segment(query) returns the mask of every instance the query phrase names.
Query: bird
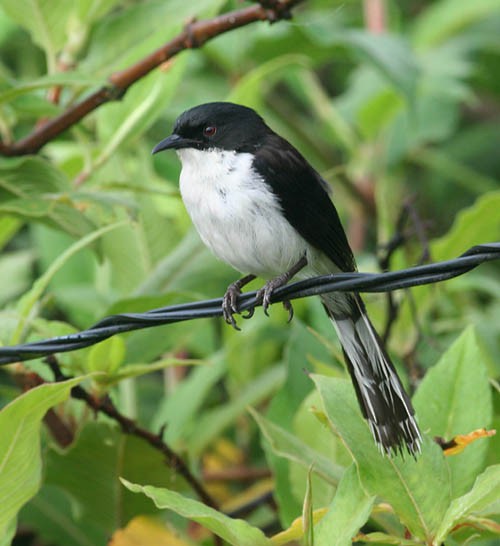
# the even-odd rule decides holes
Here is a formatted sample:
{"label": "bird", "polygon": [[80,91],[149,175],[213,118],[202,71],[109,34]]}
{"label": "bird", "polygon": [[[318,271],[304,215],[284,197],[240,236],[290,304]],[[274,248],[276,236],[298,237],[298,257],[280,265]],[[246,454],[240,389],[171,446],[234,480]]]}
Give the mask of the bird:
{"label": "bird", "polygon": [[[256,304],[261,303],[267,315],[273,291],[293,278],[302,279],[339,272],[353,272],[357,270],[356,262],[332,199],[329,185],[294,146],[271,129],[257,112],[251,108],[230,102],[211,102],[192,107],[179,115],[174,125],[173,132],[154,147],[152,154],[167,150],[175,150],[182,164],[179,183],[182,200],[201,239],[217,258],[246,275],[229,285],[222,301],[223,316],[228,323],[238,328],[233,315],[238,313],[238,298],[244,286],[257,277],[267,281],[257,293]],[[323,306],[337,333],[362,414],[382,455],[392,456],[408,452],[416,458],[421,451],[422,438],[411,401],[368,315],[361,297],[356,293],[332,292],[320,296]],[[284,302],[290,320],[294,310],[289,302]]]}

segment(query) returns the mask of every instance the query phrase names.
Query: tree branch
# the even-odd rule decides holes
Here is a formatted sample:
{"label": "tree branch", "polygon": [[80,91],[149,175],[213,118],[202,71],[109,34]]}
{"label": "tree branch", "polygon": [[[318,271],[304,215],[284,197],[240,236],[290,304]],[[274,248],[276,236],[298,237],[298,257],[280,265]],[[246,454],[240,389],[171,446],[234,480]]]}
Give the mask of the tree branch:
{"label": "tree branch", "polygon": [[275,22],[282,19],[290,18],[290,10],[304,0],[283,0],[263,1],[259,3],[239,10],[223,14],[212,19],[188,23],[180,34],[146,57],[126,69],[114,73],[108,78],[109,83],[91,94],[80,102],[70,107],[58,116],[48,121],[36,128],[26,137],[16,142],[10,143],[0,142],[0,154],[7,156],[19,156],[36,153],[47,143],[78,122],[98,107],[110,101],[120,99],[132,85],[153,70],[182,51],[188,49],[199,48],[212,38],[229,31],[259,21]]}
{"label": "tree branch", "polygon": [[[82,400],[92,409],[97,412],[103,413],[115,421],[119,424],[124,434],[128,434],[136,436],[143,439],[150,445],[159,451],[165,456],[168,466],[180,474],[192,488],[203,502],[214,509],[218,509],[218,504],[206,490],[198,479],[193,475],[183,459],[166,444],[162,438],[162,430],[159,434],[155,434],[141,427],[133,420],[120,413],[108,396],[102,398],[98,398],[89,393],[82,386],[77,385],[71,389],[71,396],[76,399]],[[49,356],[45,360],[51,369],[54,376],[55,381],[63,381],[70,378],[63,374],[55,356]]]}

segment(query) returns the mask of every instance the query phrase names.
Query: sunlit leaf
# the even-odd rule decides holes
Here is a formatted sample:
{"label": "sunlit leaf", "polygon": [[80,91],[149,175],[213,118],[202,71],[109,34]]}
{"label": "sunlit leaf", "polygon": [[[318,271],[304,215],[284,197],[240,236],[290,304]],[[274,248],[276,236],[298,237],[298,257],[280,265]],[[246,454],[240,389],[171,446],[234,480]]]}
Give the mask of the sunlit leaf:
{"label": "sunlit leaf", "polygon": [[45,76],[31,81],[20,83],[7,90],[0,92],[0,103],[6,102],[11,100],[18,96],[26,94],[39,89],[45,89],[54,86],[77,87],[86,87],[102,85],[105,83],[105,80],[93,77],[89,75],[76,72],[63,72]]}
{"label": "sunlit leaf", "polygon": [[[469,327],[443,355],[437,364],[427,372],[414,398],[414,403],[421,427],[433,436],[439,436],[448,440],[459,434],[465,434],[475,429],[489,426],[492,418],[492,404],[490,388],[488,381],[486,362],[479,345],[473,328]],[[487,439],[473,444],[458,456],[446,459],[451,471],[453,496],[466,493],[483,467],[488,447]]]}
{"label": "sunlit leaf", "polygon": [[223,406],[206,412],[199,418],[198,422],[191,432],[190,437],[190,451],[194,454],[200,453],[210,442],[228,426],[235,421],[236,417],[245,412],[248,405],[255,405],[264,400],[277,390],[282,385],[285,375],[285,371],[282,365],[278,365],[269,369],[254,380],[240,393],[238,397]]}
{"label": "sunlit leaf", "polygon": [[[271,537],[271,540],[274,546],[279,546],[287,544],[294,540],[300,539],[303,535],[303,520],[301,516],[293,521],[289,528]],[[315,525],[322,520],[327,512],[327,508],[322,508],[313,511],[312,516],[312,520]]]}
{"label": "sunlit leaf", "polygon": [[479,476],[470,491],[464,495],[453,500],[443,519],[436,536],[436,542],[442,542],[451,528],[470,514],[483,515],[488,515],[492,513],[498,513],[500,506],[498,492],[500,488],[500,465],[494,465],[487,468],[484,473]]}
{"label": "sunlit leaf", "polygon": [[39,220],[53,227],[59,228],[73,236],[81,237],[94,229],[94,224],[79,209],[76,203],[71,199],[70,184],[63,172],[48,161],[39,157],[26,157],[15,159],[0,159],[0,211],[6,214],[12,215],[22,220]]}
{"label": "sunlit leaf", "polygon": [[142,516],[138,516],[131,520],[124,529],[120,529],[114,533],[109,543],[109,546],[150,546],[153,544],[156,546],[190,546],[190,544],[182,539],[157,520]]}
{"label": "sunlit leaf", "polygon": [[32,498],[40,487],[42,467],[40,448],[40,430],[41,422],[47,410],[68,398],[71,388],[80,382],[83,378],[75,378],[61,383],[41,385],[25,393],[9,404],[0,411],[0,428],[2,432],[0,443],[0,504],[3,508],[0,512],[0,546],[7,546],[10,542],[13,523],[21,507]]}
{"label": "sunlit leaf", "polygon": [[120,102],[116,102],[99,111],[98,116],[98,130],[100,137],[106,144],[96,160],[97,165],[102,164],[124,142],[139,138],[144,131],[150,126],[163,111],[174,95],[186,66],[187,57],[180,57],[173,60],[168,71],[157,71],[144,78],[133,87]]}
{"label": "sunlit leaf", "polygon": [[124,340],[119,336],[114,336],[95,345],[90,349],[87,362],[88,371],[97,371],[112,375],[121,365],[125,359],[126,351],[126,346]]}
{"label": "sunlit leaf", "polygon": [[32,40],[45,50],[47,56],[50,73],[55,70],[56,55],[65,43],[69,29],[67,25],[70,16],[75,9],[76,3],[59,0],[2,0],[0,4],[7,15],[26,29],[31,34]]}
{"label": "sunlit leaf", "polygon": [[499,0],[476,0],[464,3],[451,0],[440,0],[439,2],[435,2],[416,20],[416,24],[414,30],[414,40],[417,46],[425,48],[429,48],[443,42],[448,38],[481,19],[491,16],[500,10],[500,4]]}
{"label": "sunlit leaf", "polygon": [[272,450],[278,455],[300,464],[307,468],[311,466],[314,472],[330,483],[336,485],[341,478],[344,469],[340,467],[323,455],[310,447],[294,435],[281,427],[273,423],[255,411],[249,410],[259,426],[262,433],[268,441]]}
{"label": "sunlit leaf", "polygon": [[17,343],[20,339],[34,306],[43,293],[46,289],[50,281],[55,274],[71,256],[92,243],[97,239],[106,233],[124,224],[123,221],[118,223],[106,226],[91,233],[75,243],[54,261],[49,269],[35,282],[30,291],[25,294],[18,303],[18,308],[20,315],[19,323],[12,339],[13,344]]}
{"label": "sunlit leaf", "polygon": [[437,261],[442,260],[452,259],[464,252],[473,245],[484,243],[493,242],[500,239],[500,225],[497,214],[500,207],[500,191],[489,192],[478,198],[474,204],[468,208],[462,209],[456,217],[452,227],[447,234],[432,242],[431,251],[433,259]]}
{"label": "sunlit leaf", "polygon": [[367,494],[363,489],[360,482],[355,464],[352,464],[345,472],[340,482],[332,502],[325,516],[317,526],[315,533],[315,546],[329,546],[333,543],[337,546],[350,546],[353,538],[369,517],[374,501],[374,497]]}
{"label": "sunlit leaf", "polygon": [[149,486],[143,486],[131,483],[122,479],[123,485],[135,493],[141,493],[152,499],[156,506],[161,509],[169,509],[184,517],[197,522],[210,530],[234,546],[271,546],[272,542],[257,528],[240,519],[233,519],[197,501],[190,499],[170,490]]}

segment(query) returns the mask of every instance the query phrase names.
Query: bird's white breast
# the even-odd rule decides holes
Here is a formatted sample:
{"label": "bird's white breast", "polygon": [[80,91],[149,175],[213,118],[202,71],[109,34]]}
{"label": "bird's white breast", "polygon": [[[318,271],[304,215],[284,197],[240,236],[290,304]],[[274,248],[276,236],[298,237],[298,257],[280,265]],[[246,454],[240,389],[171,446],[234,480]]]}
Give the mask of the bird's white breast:
{"label": "bird's white breast", "polygon": [[242,273],[251,273],[265,278],[269,278],[284,272],[297,262],[306,251],[308,246],[304,240],[285,218],[276,196],[253,168],[251,154],[220,150],[203,151],[192,149],[182,149],[177,151],[182,162],[180,190],[186,208],[203,241],[217,257]]}

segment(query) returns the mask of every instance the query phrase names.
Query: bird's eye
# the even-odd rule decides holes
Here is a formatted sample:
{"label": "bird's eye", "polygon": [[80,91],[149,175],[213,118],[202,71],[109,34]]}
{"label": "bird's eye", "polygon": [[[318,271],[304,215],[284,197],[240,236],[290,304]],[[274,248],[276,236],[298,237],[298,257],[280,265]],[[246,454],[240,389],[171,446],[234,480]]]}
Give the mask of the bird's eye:
{"label": "bird's eye", "polygon": [[203,131],[204,136],[209,137],[211,137],[215,135],[217,131],[217,128],[214,126],[206,126]]}

